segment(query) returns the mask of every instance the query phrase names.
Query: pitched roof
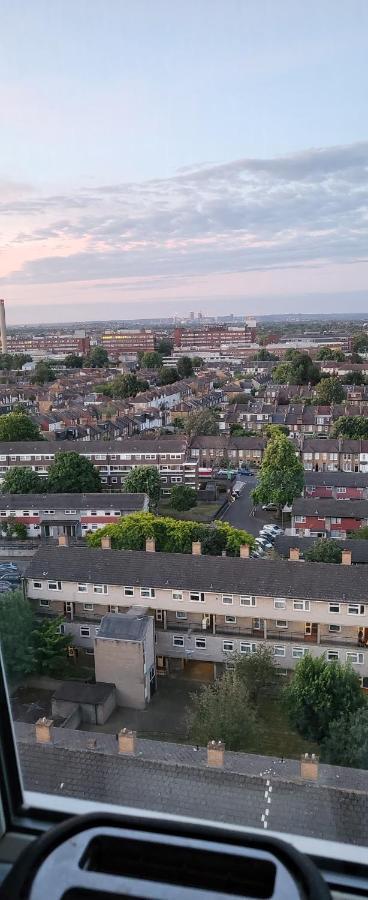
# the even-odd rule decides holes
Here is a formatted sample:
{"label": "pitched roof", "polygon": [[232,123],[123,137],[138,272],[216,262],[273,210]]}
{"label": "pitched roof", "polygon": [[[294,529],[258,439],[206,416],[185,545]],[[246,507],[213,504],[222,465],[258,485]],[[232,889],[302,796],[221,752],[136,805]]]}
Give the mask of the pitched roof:
{"label": "pitched roof", "polygon": [[304,471],[304,480],[306,485],[311,486],[325,486],[368,487],[368,473],[361,473],[337,471],[317,471]]}
{"label": "pitched roof", "polygon": [[[274,548],[279,555],[287,559],[291,548],[298,548],[303,554],[319,541],[314,537],[301,537],[282,534],[277,536],[274,542]],[[361,540],[351,540],[353,539],[341,540],[339,539],[334,542],[341,549],[349,550],[352,554],[352,564],[368,564],[368,541],[363,539]]]}
{"label": "pitched roof", "polygon": [[0,494],[0,509],[4,510],[25,508],[26,509],[64,509],[105,508],[109,510],[134,511],[143,509],[147,495],[143,493],[119,493],[115,494],[95,493],[78,494],[74,493],[60,494],[31,494]]}
{"label": "pitched roof", "polygon": [[168,589],[174,588],[192,591],[201,591],[290,598],[352,600],[367,601],[367,574],[364,567],[352,567],[323,563],[305,563],[298,565],[294,562],[281,560],[232,557],[196,556],[174,553],[148,553],[141,551],[92,549],[88,547],[46,547],[40,549],[32,559],[25,573],[26,578],[47,578],[69,582],[99,583]]}
{"label": "pitched roof", "polygon": [[142,641],[146,633],[150,618],[148,615],[139,615],[138,608],[136,615],[107,613],[102,619],[97,640],[102,639],[122,640],[135,642]]}
{"label": "pitched roof", "polygon": [[314,498],[297,498],[293,501],[292,510],[292,515],[315,516],[319,515],[323,517],[363,518],[368,517],[368,501],[363,499],[359,500],[343,500],[313,497]]}

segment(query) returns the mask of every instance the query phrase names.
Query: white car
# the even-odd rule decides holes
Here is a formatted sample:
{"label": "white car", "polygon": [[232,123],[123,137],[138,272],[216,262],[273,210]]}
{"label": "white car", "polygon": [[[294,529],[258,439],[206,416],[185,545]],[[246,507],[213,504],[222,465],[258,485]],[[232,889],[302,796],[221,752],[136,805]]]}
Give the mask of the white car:
{"label": "white car", "polygon": [[262,527],[261,532],[265,534],[269,533],[275,536],[279,535],[283,533],[283,529],[276,525],[270,524],[271,525],[266,525]]}
{"label": "white car", "polygon": [[258,537],[255,542],[258,550],[259,546],[263,548],[264,549],[272,549],[273,546],[271,542],[264,537]]}

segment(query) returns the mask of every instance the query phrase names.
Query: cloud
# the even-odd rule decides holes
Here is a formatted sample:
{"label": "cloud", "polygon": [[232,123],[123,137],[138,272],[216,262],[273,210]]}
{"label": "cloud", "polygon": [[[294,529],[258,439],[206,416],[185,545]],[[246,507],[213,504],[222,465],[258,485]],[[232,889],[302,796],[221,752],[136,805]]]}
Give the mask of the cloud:
{"label": "cloud", "polygon": [[[27,258],[20,267],[1,278],[3,284],[42,284],[117,278],[166,279],[222,273],[261,271],[291,267],[313,267],[336,263],[352,264],[368,257],[368,146],[367,142],[346,146],[316,149],[273,159],[243,159],[221,164],[200,164],[166,179],[154,179],[138,184],[131,183],[82,188],[70,195],[26,196],[0,200],[0,216],[22,216],[22,228],[14,232],[12,240],[16,245],[28,246]],[[32,242],[42,242],[42,253],[32,254]],[[72,252],[80,240],[84,241],[80,252]]]}

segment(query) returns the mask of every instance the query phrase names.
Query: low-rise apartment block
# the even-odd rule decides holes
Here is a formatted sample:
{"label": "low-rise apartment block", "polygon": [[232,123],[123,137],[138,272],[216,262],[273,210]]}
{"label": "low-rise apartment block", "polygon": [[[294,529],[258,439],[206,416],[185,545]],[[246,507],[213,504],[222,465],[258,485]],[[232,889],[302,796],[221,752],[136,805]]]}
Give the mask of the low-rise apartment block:
{"label": "low-rise apartment block", "polygon": [[292,531],[296,534],[306,536],[340,538],[345,539],[348,533],[356,531],[368,524],[368,500],[362,500],[328,499],[315,497],[317,498],[297,498],[293,501],[292,512]]}
{"label": "low-rise apartment block", "polygon": [[343,472],[339,470],[327,472],[321,471],[306,471],[304,478],[304,493],[305,497],[310,497],[342,499],[351,500],[364,499],[368,499],[368,474],[351,472]]}
{"label": "low-rise apartment block", "polygon": [[[25,576],[27,594],[36,613],[64,616],[63,629],[71,634],[76,648],[92,656],[102,617],[106,612],[125,613],[143,605],[155,620],[156,671],[164,673],[186,670],[189,677],[194,672],[204,678],[211,678],[233,664],[233,653],[252,654],[261,642],[269,644],[282,671],[291,670],[307,652],[315,656],[325,654],[328,660],[350,661],[358,674],[368,677],[368,598],[366,566],[357,566],[301,562],[297,550],[292,560],[246,558],[247,546],[237,558],[198,555],[198,546],[194,544],[195,555],[155,553],[150,542],[150,552],[121,551],[105,549],[62,547],[40,549],[31,562]],[[348,564],[352,557],[346,553],[342,560]],[[114,681],[110,670],[107,681]]]}
{"label": "low-rise apartment block", "polygon": [[57,538],[62,534],[73,538],[82,537],[89,532],[93,532],[106,525],[118,522],[121,517],[130,513],[147,511],[149,507],[149,497],[143,493],[122,493],[118,495],[98,493],[88,493],[84,494],[0,494],[0,532],[10,520],[26,525],[28,537]]}

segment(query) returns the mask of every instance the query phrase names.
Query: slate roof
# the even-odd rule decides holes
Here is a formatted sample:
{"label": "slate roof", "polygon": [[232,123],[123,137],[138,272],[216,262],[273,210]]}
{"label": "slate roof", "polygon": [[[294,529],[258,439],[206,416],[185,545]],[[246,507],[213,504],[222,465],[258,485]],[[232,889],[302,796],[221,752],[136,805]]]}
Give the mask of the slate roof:
{"label": "slate roof", "polygon": [[325,517],[362,518],[368,517],[368,500],[344,500],[314,497],[312,498],[297,498],[293,501],[292,510],[292,515],[317,516]]}
{"label": "slate roof", "polygon": [[[279,555],[287,559],[289,555],[290,548],[299,548],[302,554],[311,548],[318,540],[314,537],[306,537],[292,536],[283,534],[276,537],[274,544],[274,548]],[[341,549],[349,550],[352,554],[352,564],[368,564],[368,540],[336,540],[335,543]]]}
{"label": "slate roof", "polygon": [[68,494],[31,494],[0,494],[0,509],[4,510],[25,508],[42,510],[47,509],[100,509],[105,508],[109,510],[118,509],[123,511],[134,510],[139,510],[143,508],[146,495],[142,493],[128,493],[108,494],[104,493]]}
{"label": "slate roof", "polygon": [[136,437],[127,437],[120,440],[87,442],[83,441],[38,441],[0,442],[0,455],[19,454],[54,454],[58,452],[74,451],[82,454],[95,453],[119,453],[132,451],[137,452],[184,452],[186,445],[186,438],[175,438],[163,436],[156,438]]}
{"label": "slate roof", "polygon": [[305,562],[299,565],[292,561],[234,557],[196,556],[173,553],[148,553],[141,551],[95,549],[84,547],[46,547],[40,549],[32,559],[25,573],[26,578],[47,578],[69,582],[102,583],[118,585],[226,593],[228,592],[269,597],[294,598],[298,597],[318,600],[334,599],[342,602],[355,600],[362,602],[368,600],[368,581],[365,567],[351,567],[334,564]]}
{"label": "slate roof", "polygon": [[146,633],[150,618],[145,615],[137,615],[133,616],[109,613],[102,618],[99,630],[98,639],[106,639],[130,641],[143,641]]}
{"label": "slate roof", "polygon": [[328,471],[304,471],[304,477],[305,485],[310,486],[331,486],[354,487],[368,487],[368,473],[360,473],[336,471],[326,472]]}
{"label": "slate roof", "polygon": [[[244,826],[262,828],[266,804],[265,791],[270,780],[272,793],[268,809],[268,829],[363,845],[368,845],[368,798],[366,771],[321,765],[318,783],[300,781],[298,761],[230,752],[226,752],[224,769],[209,769],[206,765],[206,751],[201,747],[198,752],[191,746],[139,739],[136,757],[118,755],[115,735],[54,728],[53,744],[36,744],[34,725],[14,723],[22,774],[25,789],[62,796],[122,805],[170,814],[194,817]],[[94,739],[96,749],[90,749]]]}

